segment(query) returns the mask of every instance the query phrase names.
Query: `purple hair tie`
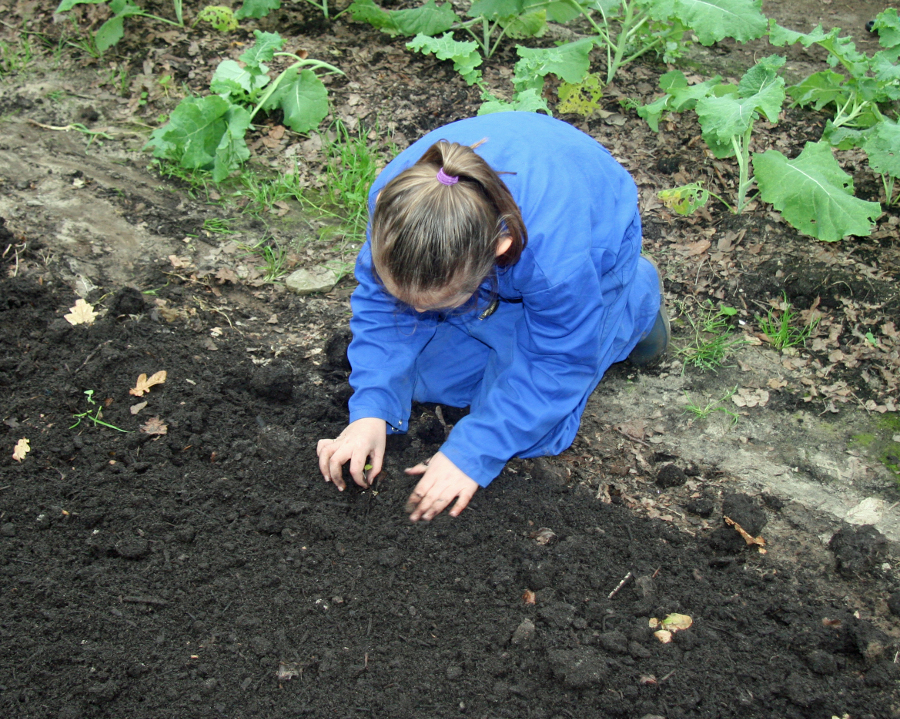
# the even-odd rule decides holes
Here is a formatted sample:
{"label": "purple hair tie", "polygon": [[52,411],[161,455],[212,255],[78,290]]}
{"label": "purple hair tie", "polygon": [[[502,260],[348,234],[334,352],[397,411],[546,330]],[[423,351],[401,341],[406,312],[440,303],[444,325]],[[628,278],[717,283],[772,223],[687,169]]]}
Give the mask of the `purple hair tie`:
{"label": "purple hair tie", "polygon": [[437,180],[441,183],[445,185],[450,186],[457,184],[459,180],[459,176],[452,176],[445,173],[442,166],[437,173]]}

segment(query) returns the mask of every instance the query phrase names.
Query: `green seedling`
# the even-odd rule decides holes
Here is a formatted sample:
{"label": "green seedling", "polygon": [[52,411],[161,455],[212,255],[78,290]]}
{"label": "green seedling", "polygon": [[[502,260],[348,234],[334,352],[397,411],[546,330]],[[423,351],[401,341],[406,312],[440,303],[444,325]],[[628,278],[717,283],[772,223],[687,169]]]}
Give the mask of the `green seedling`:
{"label": "green seedling", "polygon": [[0,77],[15,74],[24,73],[34,58],[34,51],[28,33],[23,31],[16,43],[0,42]]}
{"label": "green seedling", "polygon": [[784,292],[782,301],[777,309],[773,308],[768,310],[767,317],[756,317],[762,331],[775,348],[779,350],[800,345],[805,345],[806,341],[815,329],[819,321],[818,317],[812,318],[809,323],[801,327],[795,326],[798,314],[794,311]]}
{"label": "green seedling", "polygon": [[737,314],[737,309],[724,305],[714,306],[710,300],[702,307],[700,317],[696,319],[685,315],[692,328],[692,335],[689,345],[676,350],[683,359],[683,371],[690,365],[697,368],[714,371],[723,366],[727,358],[747,342],[743,337],[735,337],[731,318]]}
{"label": "green seedling", "polygon": [[736,425],[739,419],[738,414],[720,405],[732,397],[737,391],[738,387],[736,386],[730,390],[720,399],[710,401],[703,405],[696,403],[685,393],[685,397],[688,403],[685,407],[685,414],[692,414],[699,419],[705,419],[715,412],[720,412],[728,415],[731,419],[731,426]]}
{"label": "green seedling", "polygon": [[130,433],[130,430],[125,430],[106,422],[101,419],[102,407],[93,399],[94,391],[92,390],[83,391],[90,405],[95,405],[97,409],[90,409],[85,412],[71,415],[77,420],[69,429],[73,429],[81,424],[82,420],[87,420],[91,422],[96,426],[103,426],[124,433]]}
{"label": "green seedling", "polygon": [[269,238],[265,238],[253,246],[243,246],[242,249],[250,255],[255,255],[262,259],[264,267],[263,280],[268,283],[272,283],[284,276],[287,272],[286,263],[287,265],[288,252],[286,249],[276,244]]}
{"label": "green seedling", "polygon": [[206,218],[203,223],[202,229],[207,232],[213,234],[234,234],[238,232],[231,229],[231,223],[229,220],[221,218]]}

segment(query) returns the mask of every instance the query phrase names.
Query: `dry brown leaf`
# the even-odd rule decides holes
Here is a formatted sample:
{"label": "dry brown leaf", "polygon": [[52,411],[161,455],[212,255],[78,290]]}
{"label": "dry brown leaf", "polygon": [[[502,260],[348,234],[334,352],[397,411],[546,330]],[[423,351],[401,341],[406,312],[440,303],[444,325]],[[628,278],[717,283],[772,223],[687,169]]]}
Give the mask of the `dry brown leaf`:
{"label": "dry brown leaf", "polygon": [[188,257],[179,257],[176,255],[169,255],[168,258],[172,264],[173,268],[180,269],[187,268],[191,266],[191,259]]}
{"label": "dry brown leaf", "polygon": [[525,604],[534,605],[536,602],[536,595],[534,591],[529,590],[525,590],[522,597]]}
{"label": "dry brown leaf", "polygon": [[766,550],[764,549],[766,542],[761,536],[754,538],[737,523],[725,515],[723,518],[727,525],[734,527],[743,538],[748,545],[757,545],[761,554],[765,554]]}
{"label": "dry brown leaf", "polygon": [[30,444],[28,439],[22,437],[16,444],[12,456],[16,461],[21,462],[30,450]]}
{"label": "dry brown leaf", "polygon": [[163,370],[154,374],[148,378],[146,374],[143,373],[139,376],[135,387],[129,390],[130,394],[138,397],[142,397],[144,393],[148,392],[152,386],[165,382],[167,375],[167,371]]}
{"label": "dry brown leaf", "polygon": [[130,407],[130,412],[133,416],[137,414],[146,407],[148,403],[147,401],[143,401],[134,405]]}
{"label": "dry brown leaf", "polygon": [[76,301],[74,306],[70,308],[70,313],[63,316],[70,324],[75,325],[83,324],[92,325],[97,315],[92,306],[83,299],[80,298]]}
{"label": "dry brown leaf", "polygon": [[156,416],[157,417],[151,417],[146,423],[141,426],[141,431],[150,435],[163,435],[167,434],[167,425],[163,423],[160,417]]}

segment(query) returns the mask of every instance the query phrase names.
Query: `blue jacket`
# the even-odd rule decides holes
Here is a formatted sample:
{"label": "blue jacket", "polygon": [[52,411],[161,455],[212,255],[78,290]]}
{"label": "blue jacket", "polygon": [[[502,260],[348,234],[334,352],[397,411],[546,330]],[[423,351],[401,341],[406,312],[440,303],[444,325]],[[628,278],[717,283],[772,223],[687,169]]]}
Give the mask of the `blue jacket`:
{"label": "blue jacket", "polygon": [[[422,314],[398,304],[373,277],[370,245],[368,239],[359,253],[355,272],[359,285],[351,298],[353,339],[348,352],[352,367],[350,421],[370,416],[386,420],[389,432],[405,432],[417,386],[442,356],[451,373],[454,363],[480,361],[478,384],[467,394],[442,399],[448,405],[471,406],[471,413],[459,421],[440,450],[471,478],[486,487],[512,456],[526,457],[560,453],[572,443],[587,399],[610,364],[623,360],[652,324],[660,305],[656,273],[648,263],[638,264],[641,239],[636,186],[629,175],[598,142],[563,121],[532,113],[508,112],[461,120],[429,133],[397,156],[378,176],[369,194],[370,214],[379,191],[398,174],[416,162],[433,143],[441,139],[469,145],[488,138],[476,151],[499,173],[507,185],[521,210],[529,241],[517,264],[498,269],[496,278],[482,287],[481,295],[498,294],[501,309],[483,321],[478,312],[456,315]],[[439,354],[429,353],[429,346],[442,348]]]}

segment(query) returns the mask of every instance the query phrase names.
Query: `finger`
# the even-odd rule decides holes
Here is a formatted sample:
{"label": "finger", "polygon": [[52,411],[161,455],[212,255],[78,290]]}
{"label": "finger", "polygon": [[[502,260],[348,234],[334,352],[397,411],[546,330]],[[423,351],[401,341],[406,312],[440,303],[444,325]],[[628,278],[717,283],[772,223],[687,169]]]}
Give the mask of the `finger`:
{"label": "finger", "polygon": [[383,453],[376,449],[369,458],[371,464],[371,468],[368,472],[368,479],[370,486],[374,484],[374,481],[383,468]]}
{"label": "finger", "polygon": [[355,453],[351,458],[349,466],[350,475],[357,485],[365,488],[369,486],[365,468],[367,457],[365,456],[360,457],[359,453]]}
{"label": "finger", "polygon": [[414,522],[423,519],[429,521],[438,514],[448,505],[452,498],[444,499],[438,492],[430,491],[422,499],[417,505],[415,511],[411,514],[410,519]]}
{"label": "finger", "polygon": [[453,517],[458,517],[463,510],[467,507],[475,492],[463,491],[460,494],[452,508],[449,512],[449,515]]}
{"label": "finger", "polygon": [[338,487],[339,491],[345,490],[345,483],[343,477],[343,472],[342,467],[348,458],[343,455],[343,450],[338,450],[333,453],[328,464],[328,476],[333,483]]}
{"label": "finger", "polygon": [[407,468],[404,470],[406,474],[413,475],[422,475],[427,471],[428,467],[427,463],[422,462],[410,468]]}
{"label": "finger", "polygon": [[330,476],[328,468],[329,463],[334,450],[331,440],[319,440],[317,447],[317,451],[320,471],[327,482],[330,481]]}

